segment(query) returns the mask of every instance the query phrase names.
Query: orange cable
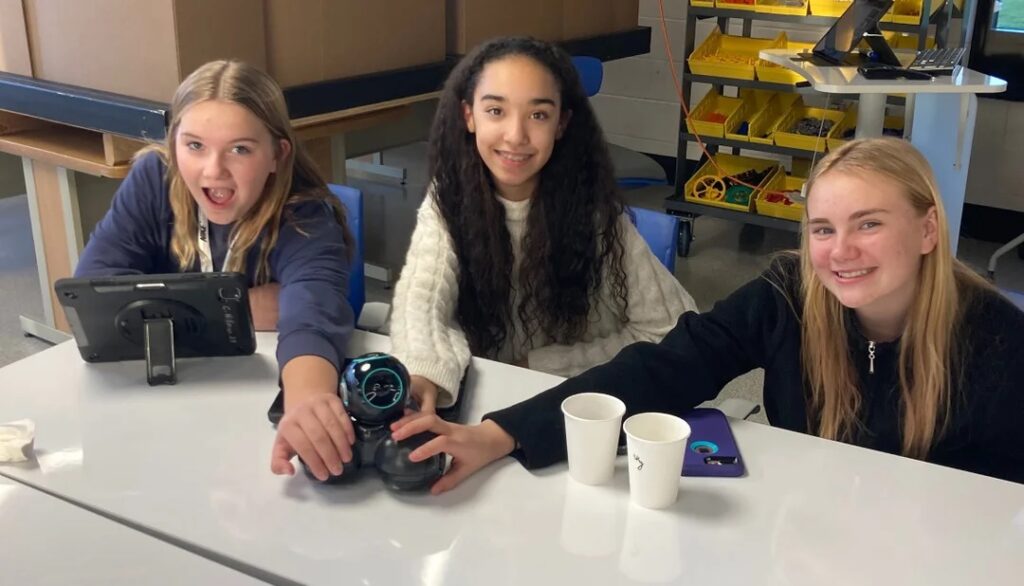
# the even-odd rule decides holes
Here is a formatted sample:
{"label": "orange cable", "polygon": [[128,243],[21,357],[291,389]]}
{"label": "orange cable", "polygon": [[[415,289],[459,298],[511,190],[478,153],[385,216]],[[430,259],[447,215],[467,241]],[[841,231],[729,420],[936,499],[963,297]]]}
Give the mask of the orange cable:
{"label": "orange cable", "polygon": [[[674,87],[683,110],[685,121],[691,120],[689,108],[684,98],[681,85],[677,75],[675,61],[672,52],[667,30],[667,26],[663,0],[658,0],[660,19],[660,27]],[[728,179],[739,185],[752,189],[752,198],[759,188],[736,179],[734,175],[727,175],[707,149],[695,127],[693,134],[699,147],[723,180]],[[785,192],[767,191],[766,189],[765,194],[774,194],[785,195]],[[685,153],[683,153],[684,161],[685,168]]]}

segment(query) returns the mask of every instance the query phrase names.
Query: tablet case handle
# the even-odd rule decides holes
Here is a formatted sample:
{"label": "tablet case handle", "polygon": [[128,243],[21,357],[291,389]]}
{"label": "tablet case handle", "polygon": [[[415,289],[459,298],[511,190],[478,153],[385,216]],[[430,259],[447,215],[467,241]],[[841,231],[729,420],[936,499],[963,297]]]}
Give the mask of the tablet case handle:
{"label": "tablet case handle", "polygon": [[171,385],[176,384],[176,366],[175,362],[173,322],[171,318],[144,319],[145,343],[145,355],[148,385],[153,386],[166,384]]}

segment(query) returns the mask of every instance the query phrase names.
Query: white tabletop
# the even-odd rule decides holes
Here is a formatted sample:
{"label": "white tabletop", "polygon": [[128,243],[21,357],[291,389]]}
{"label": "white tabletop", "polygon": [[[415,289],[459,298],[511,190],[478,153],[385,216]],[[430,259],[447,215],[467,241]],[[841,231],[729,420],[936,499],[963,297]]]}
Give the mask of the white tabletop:
{"label": "white tabletop", "polygon": [[[810,82],[815,90],[826,93],[872,94],[919,93],[997,93],[1004,92],[1007,86],[1006,81],[965,67],[961,67],[951,76],[937,76],[931,80],[888,80],[866,79],[859,74],[856,66],[821,66],[808,61],[794,59],[797,53],[789,49],[762,49],[759,54],[759,58],[797,72]],[[908,55],[912,59],[912,54]]]}
{"label": "white tabletop", "polygon": [[[282,479],[269,473],[269,451],[274,435],[265,415],[275,391],[274,336],[260,335],[258,354],[251,357],[180,361],[178,386],[148,388],[142,363],[86,365],[68,342],[0,370],[0,411],[4,420],[31,417],[37,422],[38,464],[0,467],[0,474],[10,475],[278,578],[306,583],[419,584],[685,583],[690,584],[1018,584],[1024,569],[1024,486],[948,469],[742,421],[734,422],[734,432],[747,464],[748,476],[738,479],[683,478],[679,502],[665,511],[649,511],[630,506],[624,461],[610,485],[590,489],[573,483],[562,464],[532,474],[507,458],[443,496],[388,493],[372,474],[353,486],[318,486],[302,476]],[[475,359],[471,375],[471,419],[557,383],[557,377]],[[350,353],[387,349],[387,338],[357,332]]]}
{"label": "white tabletop", "polygon": [[6,478],[0,477],[0,582],[5,584],[61,585],[137,586],[143,584],[212,584],[223,585],[264,584],[259,581],[147,535]]}

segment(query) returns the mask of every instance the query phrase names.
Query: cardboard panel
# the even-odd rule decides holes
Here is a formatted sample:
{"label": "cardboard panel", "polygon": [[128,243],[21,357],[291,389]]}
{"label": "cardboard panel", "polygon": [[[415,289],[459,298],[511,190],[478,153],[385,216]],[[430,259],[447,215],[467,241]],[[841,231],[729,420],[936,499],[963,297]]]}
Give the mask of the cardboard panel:
{"label": "cardboard panel", "polygon": [[322,80],[323,62],[324,33],[327,27],[317,26],[322,12],[322,0],[265,0],[267,62],[268,70],[282,86],[288,87]]}
{"label": "cardboard panel", "polygon": [[480,43],[493,37],[513,35],[526,35],[549,41],[562,40],[562,0],[520,0],[516,2],[509,2],[505,0],[448,0],[448,53],[464,54]]}
{"label": "cardboard panel", "polygon": [[639,0],[612,0],[612,32],[630,30],[638,26],[639,18]]}
{"label": "cardboard panel", "polygon": [[613,30],[612,5],[615,0],[561,0],[562,6],[562,40],[569,40],[590,37],[609,33]]}
{"label": "cardboard panel", "polygon": [[150,0],[142,11],[134,0],[95,0],[88,2],[73,0],[24,0],[26,22],[29,35],[35,76],[41,79],[130,95],[168,101],[178,83],[171,0]]}
{"label": "cardboard panel", "polygon": [[0,71],[28,76],[33,74],[28,40],[23,9],[22,0],[0,0]]}
{"label": "cardboard panel", "polygon": [[391,0],[387,2],[366,2],[362,0],[325,0],[324,26],[337,33],[323,35],[329,40],[324,47],[324,79],[335,79],[443,61],[445,55],[445,8],[443,0]]}
{"label": "cardboard panel", "polygon": [[258,3],[251,0],[174,0],[174,24],[179,82],[200,66],[212,60],[221,59],[238,59],[266,71],[266,59],[264,13]]}
{"label": "cardboard panel", "polygon": [[238,58],[265,68],[262,5],[245,0],[104,0],[23,0],[33,69],[38,78],[165,102],[169,102],[179,82],[202,63],[219,58]]}
{"label": "cardboard panel", "polygon": [[445,0],[397,0],[370,3],[360,0],[264,0],[266,19],[266,39],[269,72],[285,87],[342,78],[442,61],[445,56]]}

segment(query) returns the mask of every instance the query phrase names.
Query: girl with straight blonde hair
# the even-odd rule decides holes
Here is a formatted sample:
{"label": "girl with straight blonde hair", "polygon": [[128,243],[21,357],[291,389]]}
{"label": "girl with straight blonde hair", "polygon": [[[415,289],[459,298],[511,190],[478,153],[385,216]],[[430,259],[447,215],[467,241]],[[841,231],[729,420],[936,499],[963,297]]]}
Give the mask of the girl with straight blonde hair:
{"label": "girl with straight blonde hair", "polygon": [[346,298],[353,242],[343,208],[292,131],[281,89],[266,73],[239,61],[220,60],[204,64],[181,83],[173,98],[166,142],[149,146],[136,155],[131,171],[117,191],[112,206],[88,240],[75,272],[79,277],[186,272],[237,271],[248,275],[254,324],[258,329],[278,331],[277,356],[286,407],[273,448],[271,467],[275,473],[293,474],[292,456],[299,455],[315,476],[325,479],[351,458],[352,427],[338,394],[338,375],[355,319]]}
{"label": "girl with straight blonde hair", "polygon": [[458,426],[425,414],[412,414],[393,426],[396,441],[428,429],[441,435],[412,453],[414,461],[444,450],[454,457],[453,467],[434,487],[435,493],[447,490],[486,464],[510,453],[530,469],[565,459],[564,423],[559,408],[563,398],[598,388],[625,401],[628,414],[651,411],[681,414],[715,397],[730,380],[755,368],[764,368],[763,401],[771,425],[1018,482],[1024,481],[1024,313],[953,257],[942,201],[927,160],[907,142],[895,138],[854,140],[826,156],[811,173],[800,251],[779,255],[764,274],[702,314],[686,313],[661,343],[633,343],[608,364],[593,368],[529,400],[489,415],[478,426]]}

